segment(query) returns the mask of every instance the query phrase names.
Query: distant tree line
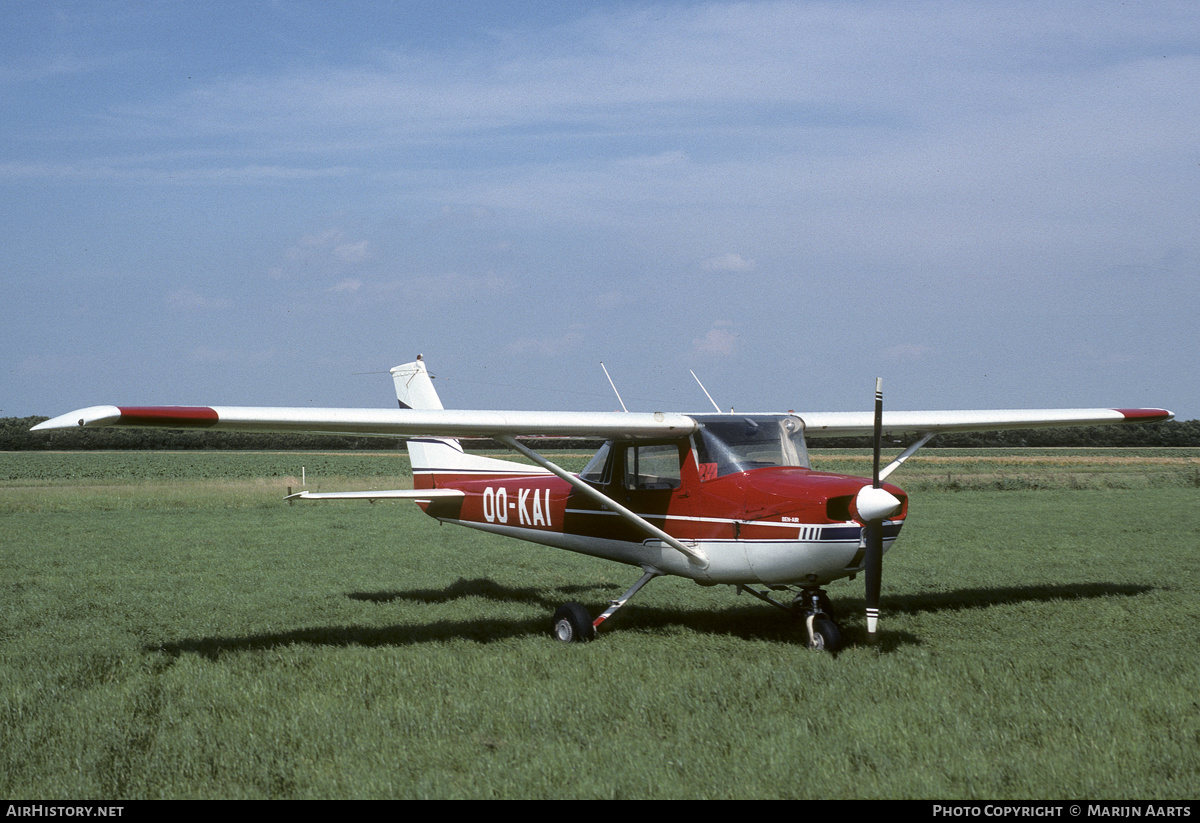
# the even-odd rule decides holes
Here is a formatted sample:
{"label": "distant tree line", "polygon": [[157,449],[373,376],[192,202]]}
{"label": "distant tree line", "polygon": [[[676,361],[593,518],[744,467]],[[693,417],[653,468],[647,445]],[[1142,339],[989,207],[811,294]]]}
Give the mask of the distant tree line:
{"label": "distant tree line", "polygon": [[[1140,424],[1028,429],[938,434],[930,443],[931,447],[954,448],[981,448],[1124,447],[1135,448],[1200,446],[1200,420]],[[871,437],[850,438],[825,438],[809,440],[809,448],[871,448]],[[902,441],[906,446],[917,438],[908,436]],[[888,440],[887,445],[897,446],[900,441]]]}
{"label": "distant tree line", "polygon": [[40,417],[0,418],[0,450],[266,450],[294,451],[301,450],[395,450],[403,447],[403,441],[395,438],[312,434],[225,432],[132,427],[59,430],[48,432],[29,432],[30,427],[48,418]]}
{"label": "distant tree line", "polygon": [[[11,418],[0,418],[0,451],[45,450],[252,450],[292,451],[313,450],[357,450],[380,451],[401,449],[404,441],[397,438],[312,434],[217,432],[147,428],[104,428],[31,433],[29,429],[47,417]],[[938,435],[929,445],[936,447],[971,448],[1043,447],[1161,447],[1200,446],[1200,419],[1147,424],[1016,430]],[[812,448],[871,448],[870,437],[812,439],[809,444]],[[596,449],[600,441],[536,439],[542,448]],[[465,447],[474,450],[504,450],[502,446],[486,439],[464,440]],[[894,447],[899,441],[889,440],[887,446]]]}

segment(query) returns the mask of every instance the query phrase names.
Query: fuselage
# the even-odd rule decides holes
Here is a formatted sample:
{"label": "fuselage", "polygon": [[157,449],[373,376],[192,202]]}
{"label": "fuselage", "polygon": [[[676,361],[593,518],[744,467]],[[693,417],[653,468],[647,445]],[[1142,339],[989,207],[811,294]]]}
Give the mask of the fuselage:
{"label": "fuselage", "polygon": [[[709,436],[657,442],[608,441],[578,476],[610,500],[626,508],[684,544],[700,548],[709,560],[704,568],[563,479],[534,467],[512,471],[456,473],[432,471],[415,472],[416,488],[451,488],[464,492],[461,498],[435,500],[420,504],[428,514],[440,520],[689,578],[701,583],[819,585],[858,573],[863,562],[862,524],[853,519],[852,500],[869,479],[814,471],[807,466],[807,455],[784,449],[782,456],[749,450],[744,443],[722,452],[729,443]],[[907,514],[907,496],[897,486],[884,486],[904,504],[884,525],[884,550],[894,541]],[[778,465],[789,461],[806,465]]]}

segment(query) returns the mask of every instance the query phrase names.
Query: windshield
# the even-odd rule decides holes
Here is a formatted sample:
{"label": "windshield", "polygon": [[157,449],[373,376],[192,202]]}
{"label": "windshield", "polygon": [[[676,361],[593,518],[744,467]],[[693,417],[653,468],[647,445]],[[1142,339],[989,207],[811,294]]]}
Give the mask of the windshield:
{"label": "windshield", "polygon": [[701,481],[734,473],[770,466],[794,466],[810,468],[801,421],[794,416],[735,415],[695,416],[700,426],[695,438]]}

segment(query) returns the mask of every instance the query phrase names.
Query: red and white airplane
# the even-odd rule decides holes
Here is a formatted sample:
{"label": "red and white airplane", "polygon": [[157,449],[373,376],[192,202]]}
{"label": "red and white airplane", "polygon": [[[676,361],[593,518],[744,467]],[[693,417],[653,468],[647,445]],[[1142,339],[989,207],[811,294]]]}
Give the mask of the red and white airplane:
{"label": "red and white airplane", "polygon": [[[127,426],[382,435],[407,438],[415,488],[405,490],[294,494],[299,499],[411,499],[438,520],[625,563],[643,570],[637,582],[595,619],[581,603],[565,603],[554,616],[553,632],[562,641],[586,641],[649,580],[666,574],[688,578],[701,585],[727,584],[803,617],[809,647],[834,650],[842,642],[823,585],[864,573],[868,641],[877,635],[882,556],[894,542],[907,515],[907,494],[883,480],[939,432],[1170,421],[1173,413],[1159,409],[1100,409],[883,412],[881,388],[877,380],[875,411],[859,413],[713,414],[444,410],[422,358],[392,369],[399,410],[308,408],[155,406],[96,406],[64,414],[33,427],[35,431],[82,427]],[[805,438],[866,435],[874,434],[874,471],[871,479],[814,471],[810,465]],[[519,440],[518,436],[579,437],[606,441],[582,471],[574,475]],[[489,437],[528,457],[534,465],[466,453],[456,437]],[[914,443],[880,470],[881,432],[918,435]]]}

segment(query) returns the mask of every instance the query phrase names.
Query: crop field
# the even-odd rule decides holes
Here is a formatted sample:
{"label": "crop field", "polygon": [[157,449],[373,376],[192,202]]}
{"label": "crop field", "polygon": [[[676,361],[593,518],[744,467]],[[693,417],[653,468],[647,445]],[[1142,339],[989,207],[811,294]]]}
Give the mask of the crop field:
{"label": "crop field", "polygon": [[[402,488],[412,483],[404,453],[0,453],[0,796],[49,799],[220,798],[673,798],[1195,799],[1200,793],[1200,449],[925,450],[889,478],[912,494],[908,524],[884,562],[881,643],[863,646],[862,579],[828,587],[848,647],[835,655],[807,651],[787,614],[725,587],[704,588],[673,577],[653,581],[589,644],[565,645],[549,637],[550,616],[561,602],[579,599],[595,613],[639,577],[637,569],[436,523],[408,502],[285,504],[281,497],[305,475],[310,490]],[[813,453],[816,468],[867,475],[870,457],[864,452]],[[562,458],[576,470],[587,457]]]}

